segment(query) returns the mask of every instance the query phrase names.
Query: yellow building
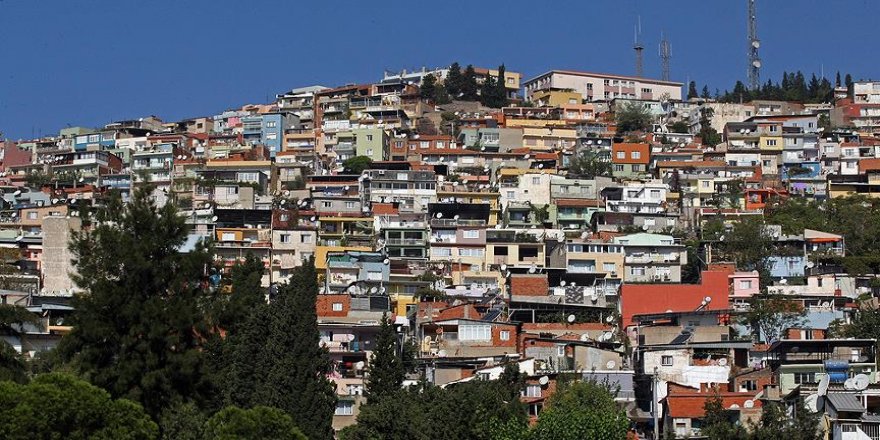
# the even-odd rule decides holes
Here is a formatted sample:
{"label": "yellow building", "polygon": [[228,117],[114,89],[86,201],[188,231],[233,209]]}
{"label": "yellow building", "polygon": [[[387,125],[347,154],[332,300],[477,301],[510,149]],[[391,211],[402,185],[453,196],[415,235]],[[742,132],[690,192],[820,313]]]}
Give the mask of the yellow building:
{"label": "yellow building", "polygon": [[537,106],[542,107],[546,106],[557,107],[570,104],[580,104],[583,98],[581,94],[573,91],[565,90],[549,90],[539,90],[532,94],[531,101]]}
{"label": "yellow building", "polygon": [[577,133],[575,129],[565,128],[543,128],[523,127],[523,145],[528,148],[534,150],[555,150],[573,147],[576,145],[577,137]]}
{"label": "yellow building", "polygon": [[759,147],[761,150],[774,151],[779,151],[783,150],[784,143],[782,136],[761,136],[759,140]]}

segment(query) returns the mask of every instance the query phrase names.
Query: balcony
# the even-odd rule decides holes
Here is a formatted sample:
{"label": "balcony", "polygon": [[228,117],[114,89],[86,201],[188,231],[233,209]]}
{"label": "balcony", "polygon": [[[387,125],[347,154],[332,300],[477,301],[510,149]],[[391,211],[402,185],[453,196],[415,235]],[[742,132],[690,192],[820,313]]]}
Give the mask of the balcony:
{"label": "balcony", "polygon": [[641,264],[656,263],[663,263],[667,264],[672,263],[680,263],[680,256],[677,254],[643,254],[641,255],[631,255],[625,256],[625,263]]}
{"label": "balcony", "polygon": [[486,220],[464,219],[431,219],[430,223],[432,227],[446,227],[469,226],[475,226],[479,227],[481,226],[486,227]]}
{"label": "balcony", "polygon": [[424,246],[427,242],[423,239],[418,239],[406,238],[402,239],[398,238],[392,239],[386,239],[385,243],[389,246]]}

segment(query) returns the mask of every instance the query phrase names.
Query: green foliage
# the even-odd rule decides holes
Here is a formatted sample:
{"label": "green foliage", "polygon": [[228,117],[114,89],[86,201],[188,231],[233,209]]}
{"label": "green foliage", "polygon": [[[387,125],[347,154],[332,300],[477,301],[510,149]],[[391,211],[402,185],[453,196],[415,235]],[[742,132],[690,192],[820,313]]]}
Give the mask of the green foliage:
{"label": "green foliage", "polygon": [[243,324],[252,310],[258,305],[265,302],[266,290],[261,286],[262,278],[265,268],[261,260],[249,251],[246,255],[244,260],[238,262],[232,267],[228,285],[230,292],[226,293],[220,292],[214,304],[216,312],[214,323],[220,328],[232,332],[236,331],[236,327]]}
{"label": "green foliage", "polygon": [[18,383],[25,383],[28,378],[27,372],[28,367],[23,356],[15,350],[12,346],[5,342],[0,341],[0,381],[10,381]]}
{"label": "green foliage", "polygon": [[770,440],[775,439],[804,440],[821,440],[825,435],[820,435],[819,426],[819,415],[811,412],[806,408],[802,400],[797,400],[794,406],[794,417],[790,417],[782,404],[775,402],[766,402],[762,407],[762,415],[758,423],[754,425],[748,439],[753,440]]}
{"label": "green foliage", "polygon": [[686,98],[687,99],[697,98],[699,96],[697,90],[697,86],[695,81],[690,81]]}
{"label": "green foliage", "polygon": [[177,251],[187,237],[185,221],[171,203],[158,209],[150,198],[151,188],[145,186],[135,191],[130,202],[124,208],[118,196],[113,198],[97,211],[92,228],[75,233],[70,244],[77,270],[74,280],[83,292],[73,298],[74,311],[69,320],[74,329],[61,342],[59,348],[63,359],[92,383],[107,390],[115,397],[125,397],[141,403],[148,413],[155,416],[165,407],[176,402],[206,399],[211,392],[202,344],[210,329],[206,318],[211,296],[203,286],[203,269],[211,263],[210,253],[202,245],[186,255]]}
{"label": "green foliage", "polygon": [[782,296],[764,294],[752,298],[749,310],[740,317],[740,322],[750,328],[756,340],[772,343],[781,339],[787,329],[803,324],[806,312],[800,304]]}
{"label": "green foliage", "polygon": [[468,64],[462,76],[460,94],[461,92],[461,100],[468,101],[476,101],[479,99],[478,92],[478,85],[476,79],[476,74],[473,66]]}
{"label": "green foliage", "polygon": [[206,425],[204,435],[204,440],[235,440],[239,439],[260,440],[307,440],[306,436],[295,426],[290,416],[279,409],[261,406],[248,409],[243,409],[236,407],[227,407],[217,413],[209,419]]}
{"label": "green foliage", "polygon": [[444,85],[448,94],[453,99],[459,99],[459,95],[462,91],[462,85],[463,79],[461,69],[459,63],[455,62],[449,67],[449,71],[445,80]]}
{"label": "green foliage", "polygon": [[525,432],[527,425],[525,409],[518,399],[522,383],[517,375],[508,374],[496,381],[476,380],[451,386],[444,389],[427,384],[407,389],[398,389],[394,394],[373,403],[362,406],[357,419],[357,424],[342,431],[339,438],[345,440],[379,439],[388,440],[414,440],[465,439],[484,440],[509,438],[514,439],[523,437],[502,437],[496,429],[503,426],[503,432],[510,433]]}
{"label": "green foliage", "polygon": [[343,162],[344,173],[349,174],[362,174],[364,170],[369,169],[372,164],[372,158],[365,156],[357,156],[344,160]]}
{"label": "green foliage", "polygon": [[711,119],[713,115],[713,110],[707,106],[700,109],[700,118],[699,122],[701,128],[698,134],[703,144],[708,146],[713,147],[721,143],[722,137],[711,125]]}
{"label": "green foliage", "polygon": [[836,331],[836,336],[842,337],[864,339],[875,339],[880,340],[880,310],[872,308],[860,308],[851,315],[849,324],[841,324]]}
{"label": "green foliage", "polygon": [[401,386],[405,377],[403,364],[399,354],[398,339],[394,325],[390,320],[384,312],[374,348],[370,359],[369,368],[366,384],[366,394],[371,402],[378,401],[385,397],[393,395]]}
{"label": "green foliage", "polygon": [[653,120],[652,116],[648,109],[642,104],[635,102],[623,103],[615,112],[617,128],[617,134],[628,134],[647,130],[650,126]]}
{"label": "green foliage", "polygon": [[316,311],[316,301],[318,290],[317,276],[313,258],[294,270],[289,284],[281,285],[277,298],[269,305],[262,304],[254,308],[253,313],[237,334],[232,336],[231,346],[228,351],[229,369],[223,376],[225,380],[224,393],[227,404],[241,407],[266,406],[278,408],[291,416],[294,423],[312,440],[329,439],[333,437],[331,424],[336,402],[335,388],[326,376],[331,366],[326,349],[320,347]]}
{"label": "green foliage", "polygon": [[669,130],[673,133],[688,133],[689,131],[689,125],[684,121],[677,121],[670,125]]}
{"label": "green foliage", "polygon": [[818,103],[831,102],[833,98],[833,86],[829,80],[825,78],[819,79],[814,73],[808,81],[804,74],[799,71],[793,73],[783,72],[781,82],[768,81],[756,90],[748,90],[741,81],[737,81],[732,92],[726,92],[718,98],[722,102],[748,102],[752,100],[777,100],[792,101],[802,103]]}
{"label": "green foliage", "polygon": [[700,433],[713,440],[743,440],[747,439],[747,432],[744,427],[734,422],[729,412],[724,409],[722,400],[717,394],[708,398],[704,405],[705,415],[703,421],[703,427]]}
{"label": "green foliage", "polygon": [[[724,257],[735,262],[738,268],[749,271],[754,270],[758,271],[762,278],[762,286],[769,285],[769,274],[768,259],[774,252],[774,242],[767,230],[763,219],[755,217],[746,217],[733,224],[733,228],[720,236],[724,238],[718,245],[718,249]],[[706,235],[704,230],[704,240]]]}
{"label": "green foliage", "polygon": [[160,415],[158,421],[163,439],[172,440],[202,440],[204,437],[204,428],[207,420],[206,415],[194,404],[189,402],[187,403],[176,404],[164,409]]}
{"label": "green foliage", "polygon": [[158,427],[147,415],[139,404],[123,399],[113,400],[107,392],[84,381],[64,374],[38,375],[30,384],[22,385],[11,382],[0,382],[0,438],[11,440],[50,439],[154,439],[158,437]]}
{"label": "green foliage", "polygon": [[432,74],[426,74],[422,79],[419,91],[421,99],[426,100],[430,100],[434,98],[436,90],[436,77]]}
{"label": "green foliage", "polygon": [[562,382],[549,400],[548,406],[541,414],[531,436],[532,439],[588,440],[625,439],[628,431],[629,421],[624,410],[615,402],[613,393],[604,385],[593,381],[581,381],[568,384]]}
{"label": "green foliage", "polygon": [[505,86],[505,67],[503,64],[498,67],[498,77],[488,75],[481,87],[480,99],[482,104],[488,107],[496,108],[500,108],[508,105],[507,90]]}
{"label": "green foliage", "polygon": [[608,161],[603,159],[595,152],[591,150],[583,150],[578,155],[573,158],[568,169],[568,173],[572,178],[593,179],[597,177],[609,177],[612,173],[612,164]]}

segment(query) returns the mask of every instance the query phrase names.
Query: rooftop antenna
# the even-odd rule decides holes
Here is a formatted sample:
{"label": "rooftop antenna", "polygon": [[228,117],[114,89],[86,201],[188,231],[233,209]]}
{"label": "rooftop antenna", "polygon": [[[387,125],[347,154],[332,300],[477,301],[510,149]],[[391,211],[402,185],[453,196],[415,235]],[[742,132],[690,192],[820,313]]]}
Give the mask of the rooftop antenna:
{"label": "rooftop antenna", "polygon": [[760,75],[761,61],[758,54],[758,50],[760,47],[760,41],[757,36],[757,27],[756,0],[748,0],[748,28],[749,48],[748,85],[750,90],[757,90],[760,86]]}
{"label": "rooftop antenna", "polygon": [[666,40],[665,35],[661,31],[661,40],[659,46],[659,56],[661,60],[661,65],[662,69],[661,78],[664,81],[670,81],[670,68],[671,50],[671,46],[668,40]]}
{"label": "rooftop antenna", "polygon": [[640,16],[638,16],[637,21],[634,32],[634,44],[633,48],[636,54],[636,77],[643,77],[643,50],[644,48],[640,41],[641,28],[640,21]]}

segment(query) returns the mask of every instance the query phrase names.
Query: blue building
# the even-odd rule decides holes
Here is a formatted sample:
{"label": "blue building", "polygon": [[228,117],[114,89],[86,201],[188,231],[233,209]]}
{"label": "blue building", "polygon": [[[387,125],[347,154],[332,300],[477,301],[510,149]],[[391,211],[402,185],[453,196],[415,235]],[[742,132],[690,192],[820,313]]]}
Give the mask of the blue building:
{"label": "blue building", "polygon": [[390,273],[390,263],[384,254],[377,252],[347,251],[343,252],[328,252],[327,257],[325,284],[325,293],[341,293],[346,292],[356,295],[382,295],[388,284]]}
{"label": "blue building", "polygon": [[790,255],[782,256],[778,255],[768,258],[768,267],[773,278],[782,278],[805,277],[805,267],[807,260],[804,255]]}
{"label": "blue building", "polygon": [[115,148],[117,133],[114,131],[104,131],[100,132],[94,132],[86,134],[78,135],[74,138],[74,151],[99,150],[105,150]]}

